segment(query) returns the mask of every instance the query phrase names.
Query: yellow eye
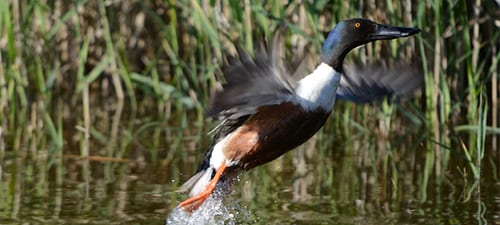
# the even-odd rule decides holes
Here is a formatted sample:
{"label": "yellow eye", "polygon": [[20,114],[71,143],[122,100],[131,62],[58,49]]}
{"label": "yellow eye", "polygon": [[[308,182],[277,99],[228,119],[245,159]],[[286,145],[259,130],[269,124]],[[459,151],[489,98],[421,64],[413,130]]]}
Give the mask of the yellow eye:
{"label": "yellow eye", "polygon": [[357,22],[354,24],[355,28],[358,28],[362,25],[358,22]]}

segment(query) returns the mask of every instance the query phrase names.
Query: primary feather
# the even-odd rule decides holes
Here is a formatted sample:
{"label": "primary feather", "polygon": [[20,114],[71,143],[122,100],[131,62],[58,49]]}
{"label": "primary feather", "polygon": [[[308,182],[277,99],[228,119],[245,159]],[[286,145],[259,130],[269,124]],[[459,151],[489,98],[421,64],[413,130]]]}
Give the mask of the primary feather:
{"label": "primary feather", "polygon": [[257,51],[255,57],[251,57],[242,49],[239,50],[239,60],[235,60],[231,65],[227,65],[223,70],[225,81],[221,90],[216,91],[212,96],[210,109],[208,111],[208,115],[218,120],[231,119],[235,119],[253,114],[259,106],[270,105],[279,103],[293,95],[294,91],[294,81],[281,65],[282,58],[278,55],[280,51],[276,39],[270,51],[266,50],[263,44]]}

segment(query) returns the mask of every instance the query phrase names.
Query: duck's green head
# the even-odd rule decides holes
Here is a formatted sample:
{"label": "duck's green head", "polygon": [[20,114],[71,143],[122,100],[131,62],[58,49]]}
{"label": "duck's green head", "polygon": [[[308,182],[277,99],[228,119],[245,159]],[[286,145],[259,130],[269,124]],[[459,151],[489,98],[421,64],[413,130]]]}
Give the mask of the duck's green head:
{"label": "duck's green head", "polygon": [[398,38],[403,37],[407,37],[420,32],[420,29],[407,27],[398,27],[379,24],[367,19],[356,18],[343,21],[337,24],[335,28],[330,32],[324,44],[322,51],[321,61],[331,66],[336,70],[340,72],[342,71],[342,66],[343,60],[347,53],[354,48],[372,41]]}

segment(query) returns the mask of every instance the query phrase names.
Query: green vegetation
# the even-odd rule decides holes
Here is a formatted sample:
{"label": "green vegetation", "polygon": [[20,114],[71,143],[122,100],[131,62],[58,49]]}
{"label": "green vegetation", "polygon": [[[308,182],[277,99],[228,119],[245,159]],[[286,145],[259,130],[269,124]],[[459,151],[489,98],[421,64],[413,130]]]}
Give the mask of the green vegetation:
{"label": "green vegetation", "polygon": [[[477,217],[484,207],[478,197],[481,193],[482,182],[498,183],[500,168],[498,67],[500,59],[498,8],[494,1],[301,1],[206,1],[191,0],[137,1],[98,1],[88,0],[64,1],[42,0],[12,1],[0,1],[0,203],[0,208],[6,208],[0,217],[15,218],[16,192],[22,190],[22,182],[34,183],[41,195],[68,182],[68,173],[77,171],[84,199],[88,200],[92,180],[106,179],[124,182],[128,169],[147,164],[168,168],[169,180],[184,181],[194,170],[193,166],[200,160],[209,139],[205,135],[214,123],[203,115],[210,95],[220,77],[220,68],[227,54],[236,54],[234,43],[252,51],[262,38],[270,41],[280,26],[286,29],[286,57],[291,64],[302,58],[311,59],[308,68],[314,67],[326,34],[338,21],[353,17],[366,17],[382,23],[421,27],[422,33],[413,38],[371,44],[352,53],[349,59],[364,62],[385,62],[404,61],[418,63],[425,75],[425,94],[395,105],[388,99],[380,105],[359,105],[340,103],[325,128],[310,142],[296,151],[249,174],[245,190],[276,190],[292,182],[271,175],[281,173],[302,178],[318,176],[314,182],[315,194],[328,194],[327,189],[336,190],[335,203],[339,208],[354,199],[370,200],[379,210],[402,211],[398,206],[409,199],[418,201],[417,214],[427,213],[420,207],[432,201],[444,201],[445,189],[451,187],[462,193],[456,201],[477,201]],[[382,190],[376,197],[341,195],[351,190],[359,190],[362,184],[380,186]],[[98,175],[91,172],[91,163],[96,161],[104,165]],[[316,166],[295,170],[284,168],[295,166],[301,161]],[[173,186],[165,181],[160,191],[174,191],[179,182]],[[178,203],[177,195],[171,195],[172,208]],[[344,159],[342,167],[330,161]],[[254,202],[248,207],[255,211],[260,207]],[[408,188],[414,189],[409,198],[405,195]],[[330,159],[329,163],[316,163],[326,158]],[[246,200],[252,193],[242,193]],[[257,188],[252,182],[260,181]]]}

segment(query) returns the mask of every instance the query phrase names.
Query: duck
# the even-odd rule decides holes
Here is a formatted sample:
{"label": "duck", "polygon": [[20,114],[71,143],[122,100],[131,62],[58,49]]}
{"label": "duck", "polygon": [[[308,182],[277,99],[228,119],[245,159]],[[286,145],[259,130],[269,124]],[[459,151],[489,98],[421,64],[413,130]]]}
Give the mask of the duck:
{"label": "duck", "polygon": [[[223,69],[225,81],[220,89],[213,93],[207,115],[219,121],[214,130],[213,141],[209,147],[202,162],[193,176],[180,187],[180,192],[189,192],[189,198],[180,203],[179,207],[190,213],[198,209],[223,181],[230,181],[241,173],[274,160],[310,139],[325,123],[332,112],[337,99],[359,102],[369,102],[381,96],[410,92],[419,86],[413,83],[414,77],[403,73],[384,80],[384,74],[370,77],[363,73],[345,74],[343,65],[345,57],[352,49],[374,41],[408,37],[419,33],[421,29],[414,27],[403,27],[380,24],[365,18],[354,18],[339,22],[329,33],[323,45],[319,65],[309,74],[297,81],[282,68],[278,55],[279,49],[274,46],[269,51],[262,48],[252,57],[247,53],[240,50],[239,59]],[[392,85],[397,80],[398,85]]]}

